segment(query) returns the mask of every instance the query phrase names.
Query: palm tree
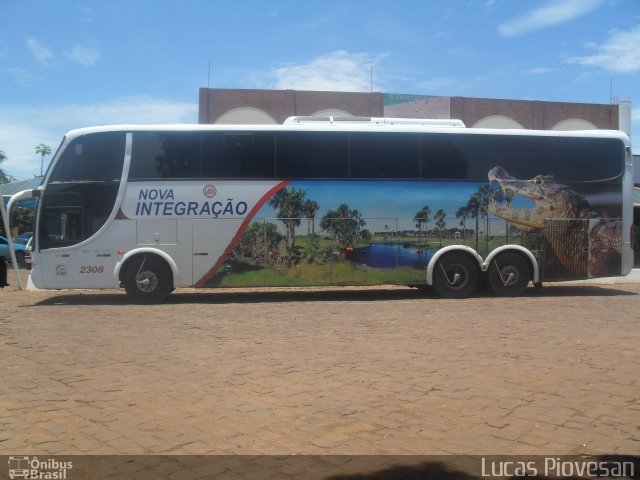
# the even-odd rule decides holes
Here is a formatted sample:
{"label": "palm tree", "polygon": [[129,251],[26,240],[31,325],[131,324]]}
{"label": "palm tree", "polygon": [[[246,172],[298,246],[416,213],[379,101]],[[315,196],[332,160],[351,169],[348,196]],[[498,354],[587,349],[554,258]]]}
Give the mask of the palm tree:
{"label": "palm tree", "polygon": [[[353,248],[361,237],[362,230],[366,223],[359,211],[355,209],[351,209],[347,204],[341,204],[335,211],[329,210],[322,218],[320,224],[321,229],[328,231],[332,236],[339,249]],[[386,224],[384,228],[389,228]]]}
{"label": "palm tree", "polygon": [[478,250],[478,240],[479,219],[481,202],[478,193],[472,194],[467,203],[466,207],[469,212],[470,217],[475,219],[475,249]]}
{"label": "palm tree", "polygon": [[477,193],[479,197],[480,201],[480,215],[482,219],[488,216],[489,210],[489,205],[495,196],[495,191],[491,186],[487,184],[488,185],[482,185],[478,188]]}
{"label": "palm tree", "polygon": [[438,228],[439,236],[439,246],[442,247],[442,232],[445,227],[446,227],[445,216],[446,218],[446,213],[443,209],[439,209],[434,215],[434,219],[436,223],[436,227]]}
{"label": "palm tree", "polygon": [[[476,243],[475,248],[478,249],[478,239],[479,219],[484,219],[488,216],[489,210],[489,205],[496,195],[495,190],[490,185],[486,184],[487,185],[481,185],[477,190],[469,199],[467,206],[471,213],[472,218],[476,218]],[[489,240],[487,232],[485,232],[487,249]]]}
{"label": "palm tree", "polygon": [[460,225],[462,229],[462,234],[463,240],[465,239],[466,225],[466,220],[469,216],[471,212],[470,211],[468,206],[461,206],[456,212],[456,218],[460,218]]}
{"label": "palm tree", "polygon": [[313,200],[306,200],[303,205],[304,212],[304,216],[308,219],[308,234],[315,234],[315,227],[314,223],[315,215],[319,208],[319,206],[317,202]]}
{"label": "palm tree", "polygon": [[[5,171],[4,169],[0,168],[0,183],[9,183],[10,180],[8,175]],[[7,158],[5,153],[2,151],[0,151],[0,163],[4,162]]]}
{"label": "palm tree", "polygon": [[41,143],[36,148],[35,152],[40,155],[41,155],[41,170],[40,174],[42,177],[43,173],[43,164],[44,156],[47,155],[51,154],[51,149],[50,147],[46,145]]}
{"label": "palm tree", "polygon": [[[423,223],[426,226],[430,220],[431,211],[428,206],[423,206],[415,215],[413,219],[419,231],[418,234],[418,244],[420,245],[422,227]],[[426,227],[425,232],[426,234]]]}
{"label": "palm tree", "polygon": [[292,260],[295,256],[295,228],[301,224],[301,218],[304,214],[304,198],[307,191],[301,188],[295,189],[292,187],[286,187],[277,192],[270,200],[269,203],[273,208],[279,209],[277,217],[285,226],[286,245],[288,257],[288,267],[292,267]]}

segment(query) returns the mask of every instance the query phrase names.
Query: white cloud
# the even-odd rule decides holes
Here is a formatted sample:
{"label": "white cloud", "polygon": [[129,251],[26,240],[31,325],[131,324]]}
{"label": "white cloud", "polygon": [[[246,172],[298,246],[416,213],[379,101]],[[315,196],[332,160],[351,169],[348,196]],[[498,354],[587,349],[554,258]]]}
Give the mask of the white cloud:
{"label": "white cloud", "polygon": [[[371,91],[371,66],[375,67],[384,56],[365,53],[352,54],[345,51],[336,51],[316,58],[304,64],[298,65],[292,65],[276,68],[269,75],[272,81],[268,88],[285,89],[329,91],[349,91],[358,92]],[[380,83],[376,81],[375,89],[381,89]]]}
{"label": "white cloud", "polygon": [[537,68],[532,68],[525,71],[526,74],[535,75],[543,75],[557,71],[558,70],[554,68],[542,67],[535,67]]}
{"label": "white cloud", "polygon": [[14,83],[20,86],[25,87],[30,87],[40,83],[44,80],[42,77],[33,74],[26,70],[21,68],[16,68],[11,67],[3,69],[12,79]]}
{"label": "white cloud", "polygon": [[568,58],[567,63],[577,63],[586,66],[595,66],[611,72],[620,73],[629,73],[640,72],[640,25],[628,31],[614,31],[609,38],[604,44],[600,45],[592,43],[587,44],[586,47],[594,51],[592,55]]}
{"label": "white cloud", "polygon": [[452,47],[447,50],[448,53],[454,56],[461,57],[472,57],[474,54],[473,50],[467,48],[459,47]]}
{"label": "white cloud", "polygon": [[26,42],[28,48],[32,55],[38,62],[42,64],[46,64],[53,56],[53,55],[50,49],[43,45],[37,40],[34,38],[29,38]]}
{"label": "white cloud", "polygon": [[495,7],[496,0],[486,0],[482,6],[483,9],[488,10],[493,10]]}
{"label": "white cloud", "polygon": [[101,51],[94,47],[78,46],[74,46],[68,54],[69,57],[79,64],[83,66],[92,66],[96,64],[99,60],[101,55]]}
{"label": "white cloud", "polygon": [[527,12],[498,26],[498,32],[505,37],[512,37],[528,33],[543,28],[564,23],[570,21],[595,9],[605,2],[605,0],[552,0],[543,5]]}
{"label": "white cloud", "polygon": [[[177,102],[143,96],[139,96],[92,104],[51,106],[42,108],[5,105],[0,105],[0,150],[4,151],[8,158],[2,165],[6,172],[18,178],[25,178],[40,173],[40,157],[35,154],[35,148],[40,142],[48,145],[55,151],[64,134],[71,129],[95,125],[120,124],[157,124],[180,123],[198,123],[198,103]],[[45,168],[51,157],[45,157]]]}

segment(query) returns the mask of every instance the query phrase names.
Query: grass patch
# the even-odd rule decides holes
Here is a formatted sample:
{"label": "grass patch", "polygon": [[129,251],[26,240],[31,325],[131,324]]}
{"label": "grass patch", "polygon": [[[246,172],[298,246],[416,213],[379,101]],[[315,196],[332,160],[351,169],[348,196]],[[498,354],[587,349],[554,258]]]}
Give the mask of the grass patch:
{"label": "grass patch", "polygon": [[238,260],[221,268],[212,279],[210,286],[231,287],[270,286],[313,286],[346,285],[413,284],[425,283],[426,271],[405,266],[394,268],[374,268],[344,260],[319,264],[302,262],[289,268],[285,266],[271,266],[265,267],[249,264],[251,268],[247,268],[247,261]]}

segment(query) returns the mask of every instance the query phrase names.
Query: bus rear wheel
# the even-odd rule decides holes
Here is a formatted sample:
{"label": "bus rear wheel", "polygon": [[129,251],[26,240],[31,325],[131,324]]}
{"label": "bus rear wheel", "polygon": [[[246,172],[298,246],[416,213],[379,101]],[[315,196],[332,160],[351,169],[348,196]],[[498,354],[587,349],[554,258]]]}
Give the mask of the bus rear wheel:
{"label": "bus rear wheel", "polygon": [[434,286],[437,292],[444,298],[466,298],[472,295],[476,288],[479,276],[477,264],[472,258],[465,254],[457,253],[449,253],[438,260],[434,270],[433,279]]}
{"label": "bus rear wheel", "polygon": [[489,286],[494,293],[500,296],[507,297],[511,297],[520,296],[526,289],[530,280],[530,271],[528,263],[522,256],[514,253],[504,253],[493,259],[487,273],[487,277]]}
{"label": "bus rear wheel", "polygon": [[150,304],[163,302],[173,289],[171,271],[164,261],[154,256],[142,256],[131,260],[126,266],[122,278],[123,285],[127,294],[134,302],[142,304]]}

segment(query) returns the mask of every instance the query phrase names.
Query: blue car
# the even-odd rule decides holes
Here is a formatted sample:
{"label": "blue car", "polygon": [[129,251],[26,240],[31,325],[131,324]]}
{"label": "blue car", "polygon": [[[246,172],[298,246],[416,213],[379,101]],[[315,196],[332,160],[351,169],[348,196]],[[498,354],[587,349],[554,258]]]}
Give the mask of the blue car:
{"label": "blue car", "polygon": [[18,235],[13,238],[14,243],[18,243],[21,244],[26,245],[33,235],[33,232],[25,232]]}
{"label": "blue car", "polygon": [[[26,246],[22,244],[13,242],[17,262],[20,267],[26,267],[25,256]],[[0,257],[4,257],[4,260],[11,261],[8,240],[4,237],[0,235]]]}

